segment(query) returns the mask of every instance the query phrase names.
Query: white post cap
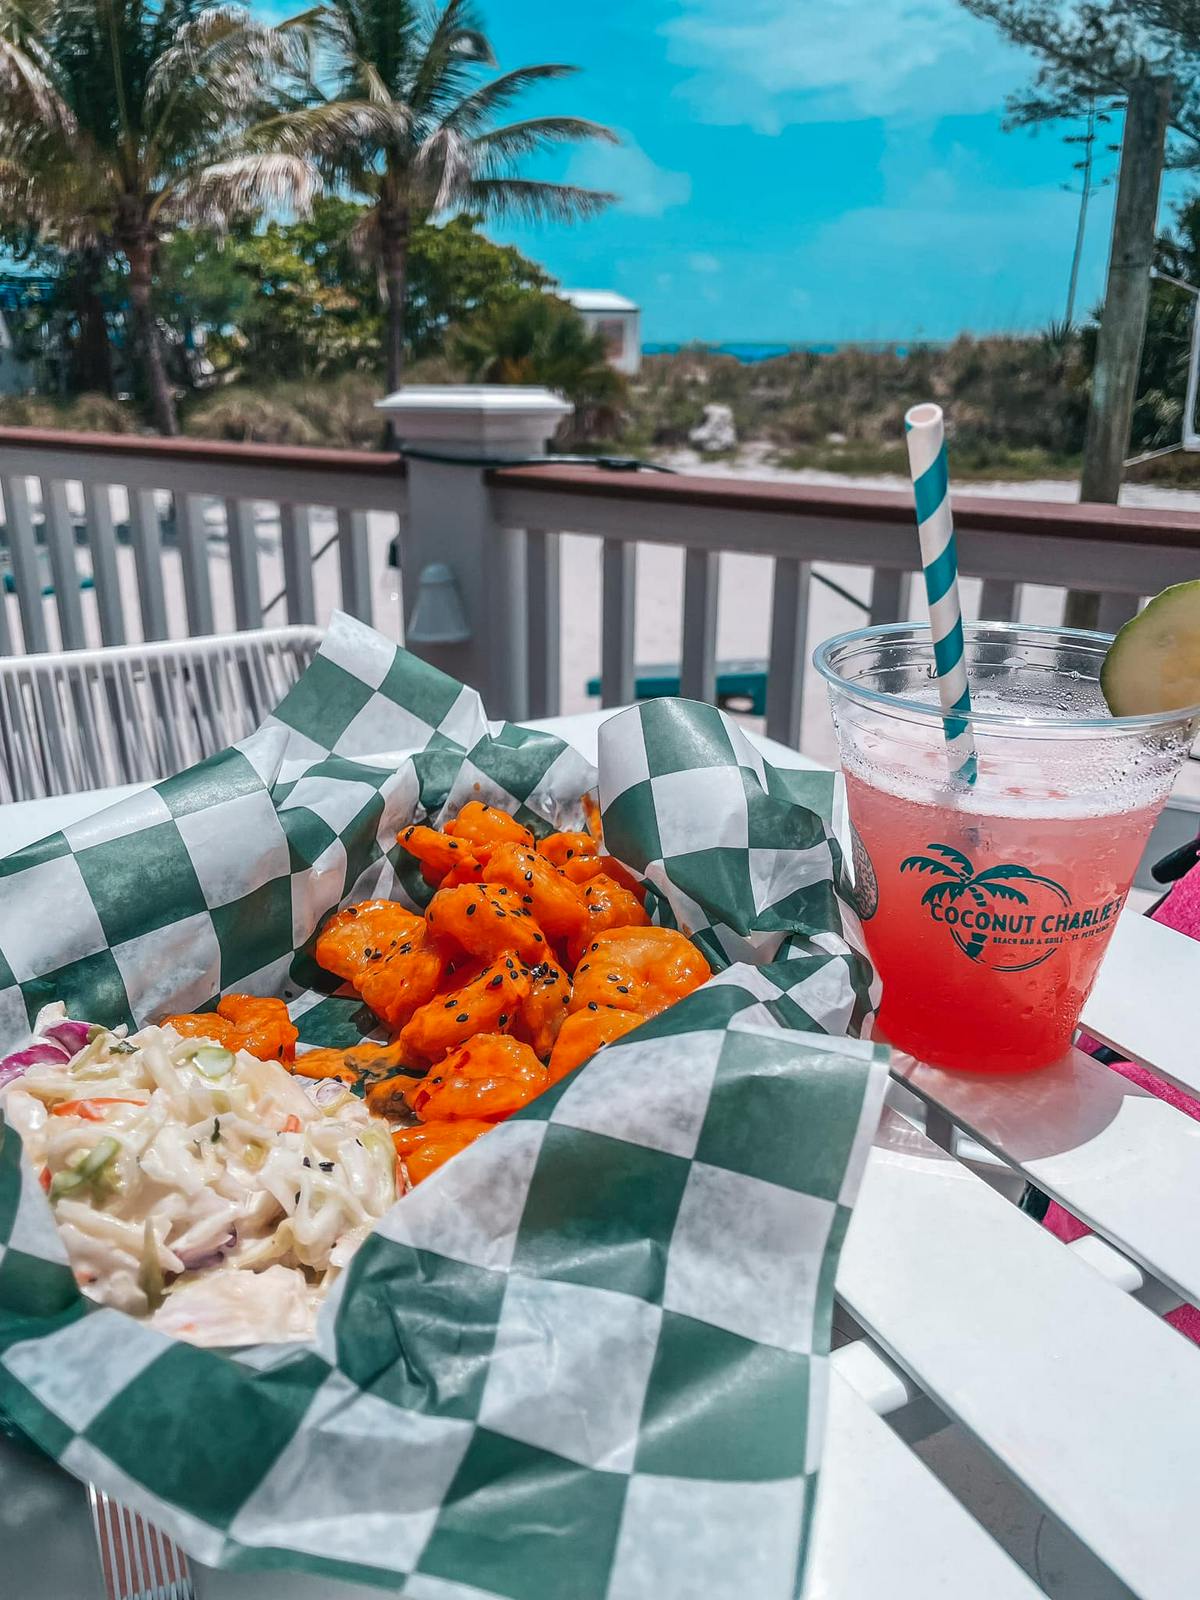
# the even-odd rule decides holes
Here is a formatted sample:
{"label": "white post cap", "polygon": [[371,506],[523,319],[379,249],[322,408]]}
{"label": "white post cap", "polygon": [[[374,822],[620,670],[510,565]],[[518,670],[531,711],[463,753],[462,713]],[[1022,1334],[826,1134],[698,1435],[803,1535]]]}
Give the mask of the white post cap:
{"label": "white post cap", "polygon": [[396,431],[403,443],[426,447],[446,455],[510,457],[525,454],[540,454],[564,417],[574,413],[572,404],[545,388],[497,385],[406,386],[376,403],[376,408],[394,419]]}

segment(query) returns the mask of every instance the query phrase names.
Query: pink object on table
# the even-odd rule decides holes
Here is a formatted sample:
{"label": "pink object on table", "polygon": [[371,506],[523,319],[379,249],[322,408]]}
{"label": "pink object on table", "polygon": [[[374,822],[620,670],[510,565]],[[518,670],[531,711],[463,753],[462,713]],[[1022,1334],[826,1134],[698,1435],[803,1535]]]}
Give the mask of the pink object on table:
{"label": "pink object on table", "polygon": [[[1200,942],[1200,867],[1199,863],[1174,884],[1164,900],[1151,914],[1152,919]],[[1144,1090],[1169,1103],[1194,1120],[1200,1121],[1200,1101],[1164,1082],[1146,1069],[1126,1060],[1111,1064],[1111,1068]],[[1087,1235],[1091,1231],[1070,1213],[1052,1201],[1042,1224],[1062,1241],[1068,1243]],[[1200,1309],[1186,1304],[1166,1316],[1166,1321],[1194,1342],[1200,1344]],[[1100,1045],[1088,1035],[1081,1035],[1078,1042],[1080,1048],[1091,1053]]]}

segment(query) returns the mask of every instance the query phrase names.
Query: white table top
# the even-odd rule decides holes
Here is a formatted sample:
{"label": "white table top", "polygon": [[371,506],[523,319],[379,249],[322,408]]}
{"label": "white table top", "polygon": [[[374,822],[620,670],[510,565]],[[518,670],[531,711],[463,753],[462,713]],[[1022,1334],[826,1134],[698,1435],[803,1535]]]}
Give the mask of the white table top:
{"label": "white table top", "polygon": [[[933,1070],[899,1058],[893,1071],[928,1104],[1090,1224],[1098,1236],[1086,1252],[1066,1248],[902,1116],[889,1110],[876,1140],[838,1274],[839,1300],[871,1338],[861,1352],[902,1393],[920,1389],[965,1429],[1031,1500],[1065,1525],[1119,1581],[1145,1600],[1190,1600],[1200,1588],[1200,1524],[1192,1510],[1200,1463],[1200,1353],[1127,1292],[1200,1299],[1200,1125],[1080,1054],[1045,1072],[1003,1081]],[[1041,1593],[869,1403],[845,1377],[862,1368],[850,1362],[835,1375],[807,1595],[810,1600],[955,1600],[962,1595],[1027,1600]],[[1120,923],[1083,1019],[1091,1030],[1177,1085],[1200,1093],[1192,1006],[1200,984],[1200,944],[1128,914]],[[81,1495],[70,1479],[0,1443],[0,1547],[19,1539],[38,1584],[22,1600],[97,1599],[102,1594]],[[377,1592],[321,1580],[197,1571],[200,1600],[345,1600]],[[0,808],[0,855],[81,818],[130,789]],[[540,722],[594,756],[600,714]],[[778,765],[813,766],[796,753],[757,737],[754,742]]]}

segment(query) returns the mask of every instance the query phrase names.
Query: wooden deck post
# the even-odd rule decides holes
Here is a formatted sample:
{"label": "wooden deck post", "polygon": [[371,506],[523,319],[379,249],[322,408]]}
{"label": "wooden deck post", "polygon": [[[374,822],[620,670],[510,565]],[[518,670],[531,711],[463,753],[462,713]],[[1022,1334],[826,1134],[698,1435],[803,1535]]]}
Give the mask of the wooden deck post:
{"label": "wooden deck post", "polygon": [[422,571],[440,563],[452,570],[470,636],[458,644],[406,641],[415,653],[480,691],[489,715],[516,719],[528,714],[528,616],[524,532],[496,524],[487,474],[491,467],[544,454],[546,444],[571,406],[544,388],[482,385],[403,388],[378,404],[393,423],[407,461],[408,511],[401,529],[401,558],[407,625],[411,620]]}

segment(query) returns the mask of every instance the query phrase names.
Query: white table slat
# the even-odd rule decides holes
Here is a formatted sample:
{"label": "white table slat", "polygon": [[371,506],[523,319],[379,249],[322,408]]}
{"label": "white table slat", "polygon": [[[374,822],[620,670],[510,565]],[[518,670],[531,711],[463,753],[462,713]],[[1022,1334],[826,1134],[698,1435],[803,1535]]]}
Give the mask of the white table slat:
{"label": "white table slat", "polygon": [[804,1600],[963,1600],[1041,1600],[1042,1592],[844,1379],[833,1372]]}
{"label": "white table slat", "polygon": [[887,1353],[1143,1600],[1194,1600],[1200,1571],[1200,1519],[1194,1515],[1194,1486],[1200,1475],[1200,1351],[1099,1275],[895,1113],[886,1111],[850,1227],[838,1277],[838,1292],[856,1319]]}
{"label": "white table slat", "polygon": [[1200,1097],[1200,1055],[1195,1046],[1195,1004],[1200,983],[1200,943],[1172,929],[1127,911],[1119,919],[1094,988],[1082,1013],[1084,1028],[1131,1059],[1140,1062],[1187,1093]]}
{"label": "white table slat", "polygon": [[1200,1192],[1200,1124],[1076,1049],[1062,1063],[1024,1075],[971,1074],[940,1070],[900,1057],[902,1081],[1103,1236],[1191,1302],[1200,1303],[1200,1211],[1194,1203]]}

